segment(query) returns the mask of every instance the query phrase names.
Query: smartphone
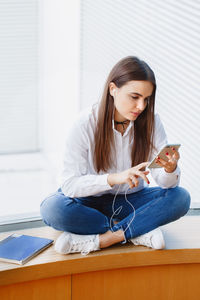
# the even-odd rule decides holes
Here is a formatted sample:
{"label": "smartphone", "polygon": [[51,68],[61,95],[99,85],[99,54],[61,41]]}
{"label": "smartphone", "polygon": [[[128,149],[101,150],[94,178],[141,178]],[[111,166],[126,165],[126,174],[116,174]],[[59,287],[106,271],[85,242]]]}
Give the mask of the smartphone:
{"label": "smartphone", "polygon": [[158,156],[163,159],[166,160],[166,152],[167,152],[172,155],[173,155],[173,149],[172,151],[171,147],[174,147],[177,151],[181,145],[182,144],[168,144],[164,146],[159,152],[156,156],[149,164],[148,166],[147,164],[147,168],[163,168],[156,163],[156,159]]}

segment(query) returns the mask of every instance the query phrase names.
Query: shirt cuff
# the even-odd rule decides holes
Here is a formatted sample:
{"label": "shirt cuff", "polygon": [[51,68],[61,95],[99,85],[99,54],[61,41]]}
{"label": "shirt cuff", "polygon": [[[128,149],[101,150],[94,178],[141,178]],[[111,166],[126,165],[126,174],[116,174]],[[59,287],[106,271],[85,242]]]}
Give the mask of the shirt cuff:
{"label": "shirt cuff", "polygon": [[167,173],[163,167],[162,170],[163,171],[165,175],[163,176],[169,177],[167,176],[171,177],[175,175],[178,175],[178,177],[180,173],[180,169],[178,165],[177,166],[176,168],[173,172],[169,173],[168,171]]}
{"label": "shirt cuff", "polygon": [[163,167],[160,171],[160,178],[162,178],[161,181],[164,186],[169,187],[173,187],[177,186],[180,180],[180,174],[181,172],[179,167],[177,164],[177,168],[174,171],[170,173],[166,172],[164,168]]}
{"label": "shirt cuff", "polygon": [[102,175],[101,181],[102,179],[102,184],[105,185],[107,191],[108,188],[108,190],[112,190],[113,187],[110,186],[108,182],[108,179],[109,173]]}
{"label": "shirt cuff", "polygon": [[164,168],[159,168],[151,169],[151,174],[153,178],[158,185],[159,186],[163,188],[170,188],[175,187],[180,184],[180,179],[181,171],[178,165],[177,166],[176,170],[173,170],[175,171],[171,173],[167,173]]}

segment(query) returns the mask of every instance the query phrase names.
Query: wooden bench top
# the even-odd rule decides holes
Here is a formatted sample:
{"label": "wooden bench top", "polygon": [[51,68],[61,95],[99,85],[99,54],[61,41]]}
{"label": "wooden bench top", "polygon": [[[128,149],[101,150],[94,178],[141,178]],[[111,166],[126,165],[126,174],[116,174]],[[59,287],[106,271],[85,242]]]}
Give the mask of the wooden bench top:
{"label": "wooden bench top", "polygon": [[[142,246],[136,246],[131,243],[123,244],[117,244],[99,251],[92,252],[85,256],[78,253],[64,255],[56,253],[53,245],[36,256],[23,266],[4,262],[0,262],[0,285],[10,284],[39,279],[92,271],[124,268],[138,266],[144,267],[145,266],[186,263],[200,263],[200,240],[197,235],[200,221],[200,216],[185,216],[178,220],[161,227],[166,241],[166,248],[161,250],[157,250]],[[44,237],[56,240],[61,233],[48,226],[35,228],[5,232],[0,234],[0,240],[14,233],[26,234],[40,237]]]}

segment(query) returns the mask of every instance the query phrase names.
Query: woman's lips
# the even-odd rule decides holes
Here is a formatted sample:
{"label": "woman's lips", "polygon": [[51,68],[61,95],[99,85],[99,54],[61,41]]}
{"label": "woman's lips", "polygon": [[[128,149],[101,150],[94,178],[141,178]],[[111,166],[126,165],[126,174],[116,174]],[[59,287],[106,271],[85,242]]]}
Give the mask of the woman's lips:
{"label": "woman's lips", "polygon": [[132,112],[131,113],[135,116],[137,116],[141,113]]}

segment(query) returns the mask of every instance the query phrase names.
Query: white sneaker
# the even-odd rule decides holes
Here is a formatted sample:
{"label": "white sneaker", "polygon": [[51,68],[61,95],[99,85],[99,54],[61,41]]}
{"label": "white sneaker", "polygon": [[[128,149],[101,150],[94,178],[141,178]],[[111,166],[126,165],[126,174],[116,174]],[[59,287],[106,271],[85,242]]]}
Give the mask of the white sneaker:
{"label": "white sneaker", "polygon": [[131,242],[135,245],[142,245],[156,249],[162,249],[165,247],[165,243],[162,232],[160,228],[157,228],[149,232],[139,236],[135,238],[130,239]]}
{"label": "white sneaker", "polygon": [[58,238],[56,241],[54,248],[56,252],[63,254],[75,253],[76,252],[81,252],[82,255],[86,255],[91,251],[101,250],[99,246],[99,234],[95,235],[84,235],[74,234],[70,232],[63,232]]}

